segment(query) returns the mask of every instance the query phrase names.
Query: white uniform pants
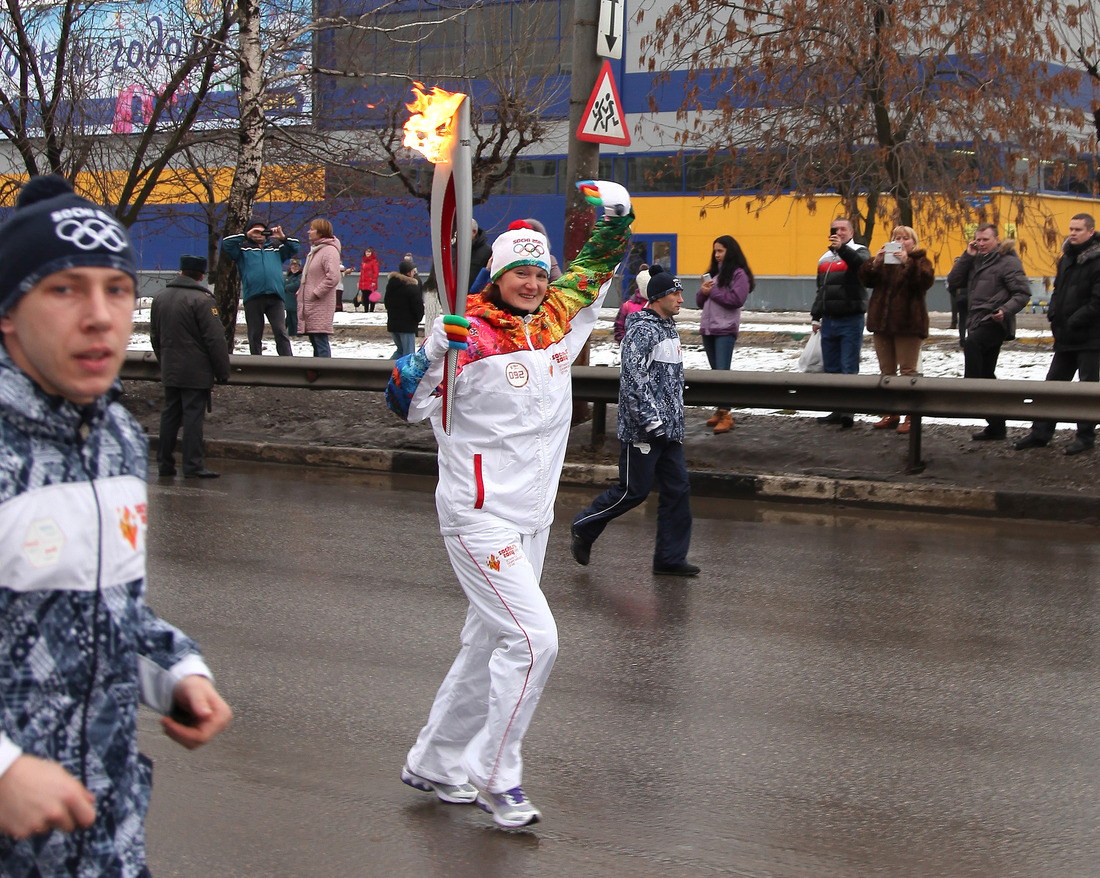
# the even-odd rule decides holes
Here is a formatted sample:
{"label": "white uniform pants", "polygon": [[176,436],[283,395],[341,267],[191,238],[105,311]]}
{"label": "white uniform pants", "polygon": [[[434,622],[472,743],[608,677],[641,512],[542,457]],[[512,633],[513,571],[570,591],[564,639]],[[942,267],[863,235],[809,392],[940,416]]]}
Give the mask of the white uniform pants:
{"label": "white uniform pants", "polygon": [[438,782],[457,784],[469,781],[481,789],[496,793],[510,790],[522,783],[521,743],[556,658],[558,645],[556,623],[539,585],[549,528],[527,537],[505,528],[460,536],[444,536],[450,560],[470,604],[461,637],[462,646],[436,696],[428,720],[406,760],[412,772]]}

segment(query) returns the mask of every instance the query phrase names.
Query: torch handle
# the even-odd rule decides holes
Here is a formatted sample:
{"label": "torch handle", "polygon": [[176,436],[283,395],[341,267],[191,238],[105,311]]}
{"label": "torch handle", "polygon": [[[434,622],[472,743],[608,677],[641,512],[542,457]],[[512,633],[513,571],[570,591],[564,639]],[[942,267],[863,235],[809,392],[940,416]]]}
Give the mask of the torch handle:
{"label": "torch handle", "polygon": [[446,435],[450,435],[452,426],[454,394],[458,360],[458,350],[451,348],[447,351],[445,363],[444,390],[443,428]]}

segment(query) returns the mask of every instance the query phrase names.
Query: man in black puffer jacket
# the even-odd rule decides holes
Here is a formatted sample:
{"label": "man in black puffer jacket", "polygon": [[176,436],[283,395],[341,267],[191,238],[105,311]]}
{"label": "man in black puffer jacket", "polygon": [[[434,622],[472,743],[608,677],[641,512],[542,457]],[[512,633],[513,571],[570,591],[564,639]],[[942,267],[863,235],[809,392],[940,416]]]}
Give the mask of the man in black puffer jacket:
{"label": "man in black puffer jacket", "polygon": [[396,348],[390,359],[395,359],[412,354],[415,350],[415,340],[417,329],[424,315],[424,307],[422,286],[415,274],[415,265],[410,261],[404,260],[400,262],[398,271],[389,274],[383,300],[387,315],[387,329],[392,335]]}
{"label": "man in black puffer jacket", "polygon": [[[1100,236],[1096,235],[1094,218],[1085,212],[1072,217],[1069,226],[1069,236],[1063,247],[1063,254],[1058,263],[1054,287],[1047,314],[1054,337],[1054,354],[1046,377],[1047,381],[1071,381],[1076,373],[1080,381],[1100,382]],[[1056,425],[1054,421],[1038,420],[1033,423],[1030,433],[1017,441],[1014,446],[1017,450],[1045,446],[1053,437]],[[1078,422],[1076,439],[1065,450],[1066,455],[1074,455],[1092,448],[1095,443],[1096,423]]]}

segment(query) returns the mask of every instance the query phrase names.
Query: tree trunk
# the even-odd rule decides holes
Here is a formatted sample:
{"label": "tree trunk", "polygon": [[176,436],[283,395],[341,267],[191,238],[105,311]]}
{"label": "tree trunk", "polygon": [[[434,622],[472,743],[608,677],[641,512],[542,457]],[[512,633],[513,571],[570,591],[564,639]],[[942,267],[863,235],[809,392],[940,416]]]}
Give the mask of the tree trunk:
{"label": "tree trunk", "polygon": [[[239,60],[240,87],[239,92],[239,138],[235,170],[226,204],[226,214],[223,235],[237,234],[243,230],[251,215],[262,172],[266,127],[262,103],[263,89],[263,58],[260,29],[260,0],[238,0]],[[219,258],[215,278],[216,298],[230,351],[234,342],[240,292],[240,278],[233,261]]]}

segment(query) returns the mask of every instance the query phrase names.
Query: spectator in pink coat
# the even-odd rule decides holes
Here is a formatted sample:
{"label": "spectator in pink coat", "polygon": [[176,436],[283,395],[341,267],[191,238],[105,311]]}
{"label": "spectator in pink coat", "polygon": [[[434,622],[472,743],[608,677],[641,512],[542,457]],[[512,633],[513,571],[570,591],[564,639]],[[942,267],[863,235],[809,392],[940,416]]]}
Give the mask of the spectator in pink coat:
{"label": "spectator in pink coat", "polygon": [[[647,290],[652,271],[643,263],[635,277],[635,288],[629,298],[624,301],[620,308],[614,323],[613,334],[616,341],[621,342],[625,334],[626,321],[629,316],[647,305]],[[654,271],[658,272],[661,270],[660,266],[654,266]]]}
{"label": "spectator in pink coat", "polygon": [[333,319],[338,291],[342,288],[343,278],[340,266],[341,243],[334,237],[331,223],[326,219],[319,218],[312,221],[308,230],[308,237],[311,247],[302,272],[302,280],[298,296],[298,313],[299,333],[307,334],[311,342],[315,357],[331,357],[330,337],[333,331]]}

